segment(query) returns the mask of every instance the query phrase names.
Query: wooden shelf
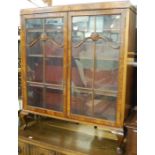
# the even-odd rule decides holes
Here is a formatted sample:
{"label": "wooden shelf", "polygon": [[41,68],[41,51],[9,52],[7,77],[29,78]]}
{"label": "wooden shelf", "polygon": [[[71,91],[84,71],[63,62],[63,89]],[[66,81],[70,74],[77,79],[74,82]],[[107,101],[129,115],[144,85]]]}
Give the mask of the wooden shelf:
{"label": "wooden shelf", "polygon": [[103,29],[103,33],[105,31],[113,31],[120,32],[122,30],[115,28],[117,29]]}
{"label": "wooden shelf", "polygon": [[[114,32],[119,33],[120,33],[121,30],[119,29],[112,29],[108,28],[110,29],[106,28],[108,29],[103,29],[103,31],[102,32],[98,32],[98,33],[102,33],[106,31]],[[86,32],[90,32],[88,31],[82,30],[84,31],[80,30],[82,31],[78,30],[73,30],[73,32],[77,32],[75,31],[85,33]]]}
{"label": "wooden shelf", "polygon": [[42,30],[44,29],[39,29],[33,28],[35,29],[27,29],[27,32],[34,32],[34,33],[38,32],[42,33],[43,32],[48,32],[46,33],[51,32],[63,32],[63,30],[62,29],[58,30],[60,29],[48,29]]}
{"label": "wooden shelf", "polygon": [[[119,57],[118,59],[108,58],[96,58],[96,61],[119,61]],[[79,59],[86,60],[92,60],[93,62],[93,58],[87,57],[81,57],[83,58],[79,57],[81,58],[77,57],[74,57],[72,58],[77,59],[81,60]]]}
{"label": "wooden shelf", "polygon": [[37,82],[27,81],[27,84],[30,86],[38,87],[42,87],[43,88],[44,87],[54,89],[59,89],[63,90],[63,85],[53,84],[45,83]]}
{"label": "wooden shelf", "polygon": [[62,58],[63,60],[63,56],[55,56],[49,55],[47,56],[46,54],[45,58]]}
{"label": "wooden shelf", "polygon": [[31,57],[43,57],[43,55],[39,54],[29,54],[26,56]]}
{"label": "wooden shelf", "polygon": [[[31,57],[45,57],[43,55],[35,54],[29,54],[26,56]],[[47,56],[46,54],[45,58],[62,58],[63,60],[63,56],[55,56],[49,55]]]}
{"label": "wooden shelf", "polygon": [[71,88],[76,89],[76,91],[80,90],[78,91],[85,93],[89,93],[93,91],[96,93],[94,94],[100,95],[111,96],[116,97],[117,95],[117,91],[101,89],[86,88],[83,87],[73,87]]}

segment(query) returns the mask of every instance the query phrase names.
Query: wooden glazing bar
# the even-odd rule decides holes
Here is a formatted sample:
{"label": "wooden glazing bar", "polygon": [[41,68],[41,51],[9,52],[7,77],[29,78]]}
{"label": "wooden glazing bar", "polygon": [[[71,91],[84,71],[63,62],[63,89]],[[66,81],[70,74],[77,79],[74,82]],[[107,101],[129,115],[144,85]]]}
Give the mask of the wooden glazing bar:
{"label": "wooden glazing bar", "polygon": [[[45,43],[46,42],[42,41],[43,51],[43,83],[45,84],[45,64],[46,66],[45,61]],[[45,85],[44,85],[43,92],[43,106],[45,104],[46,98],[45,99],[46,93]],[[43,20],[43,31],[42,31],[44,34],[45,30],[45,18],[41,19]],[[46,106],[44,106],[44,107],[45,107]]]}
{"label": "wooden glazing bar", "polygon": [[67,26],[68,17],[66,13],[65,13],[63,18],[64,18],[63,33],[63,46],[64,44],[63,48],[64,46],[63,54],[64,58],[63,59],[63,95],[64,97],[63,102],[63,106],[64,114],[66,117],[67,113],[67,75],[68,63],[67,65],[68,61],[68,49],[67,44],[68,34],[67,36],[68,32],[67,33],[68,29],[67,28],[68,24]]}
{"label": "wooden glazing bar", "polygon": [[[94,95],[95,97],[94,93],[95,95],[94,88],[95,77],[96,63],[96,41],[94,41],[94,45],[93,54],[93,75],[92,88],[93,92],[92,90],[92,116],[94,116]],[[96,33],[96,16],[94,16],[94,33]]]}

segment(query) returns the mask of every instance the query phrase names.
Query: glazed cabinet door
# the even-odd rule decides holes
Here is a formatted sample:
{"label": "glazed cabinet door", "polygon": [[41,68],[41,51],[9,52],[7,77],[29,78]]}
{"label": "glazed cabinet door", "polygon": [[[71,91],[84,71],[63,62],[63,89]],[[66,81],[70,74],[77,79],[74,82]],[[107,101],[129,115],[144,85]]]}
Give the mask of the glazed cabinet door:
{"label": "glazed cabinet door", "polygon": [[121,83],[118,82],[120,77],[119,73],[121,72],[121,63],[123,42],[122,41],[124,20],[122,16],[121,10],[107,10],[103,11],[98,11],[72,12],[69,14],[70,34],[70,38],[71,42],[69,46],[70,50],[69,55],[70,60],[69,79],[70,91],[69,96],[70,108],[69,117],[90,122],[101,123],[105,122],[113,124],[117,121],[117,110],[119,105],[118,100],[120,99],[119,92],[121,88]]}
{"label": "glazed cabinet door", "polygon": [[26,15],[22,17],[22,39],[24,42],[23,46],[25,50],[23,52],[23,65],[24,79],[23,84],[25,89],[23,89],[24,93],[24,108],[29,110],[41,113],[63,116],[65,111],[66,81],[66,68],[64,64],[66,63],[66,45],[67,47],[66,40],[67,42],[66,35],[66,31],[67,27],[66,15],[65,13],[49,13],[47,14],[40,14]]}

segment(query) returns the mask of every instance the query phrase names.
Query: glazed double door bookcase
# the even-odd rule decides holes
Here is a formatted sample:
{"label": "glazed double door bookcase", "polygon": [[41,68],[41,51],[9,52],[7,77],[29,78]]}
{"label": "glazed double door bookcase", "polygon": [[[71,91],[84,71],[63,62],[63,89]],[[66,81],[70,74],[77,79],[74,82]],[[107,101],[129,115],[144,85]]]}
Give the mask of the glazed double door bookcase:
{"label": "glazed double door bookcase", "polygon": [[21,45],[22,57],[22,77],[23,103],[24,101],[23,109],[26,111],[42,115],[63,119],[90,123],[117,127],[121,127],[125,118],[126,104],[126,85],[127,67],[128,43],[128,32],[130,25],[129,23],[131,8],[98,10],[81,10],[74,6],[73,8],[77,9],[76,11],[59,7],[50,11],[47,9],[24,10],[21,14],[21,25],[22,41]]}

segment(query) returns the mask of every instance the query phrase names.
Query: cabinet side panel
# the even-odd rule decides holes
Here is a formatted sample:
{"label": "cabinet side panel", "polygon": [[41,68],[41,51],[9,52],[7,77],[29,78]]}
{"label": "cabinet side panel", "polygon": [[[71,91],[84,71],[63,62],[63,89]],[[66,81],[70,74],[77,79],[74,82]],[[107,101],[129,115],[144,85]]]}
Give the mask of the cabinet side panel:
{"label": "cabinet side panel", "polygon": [[129,32],[128,47],[128,52],[135,52],[137,51],[136,47],[137,49],[136,42],[137,44],[136,37],[136,16],[135,12],[134,12],[130,10],[129,19]]}
{"label": "cabinet side panel", "polygon": [[[137,71],[135,67],[131,65],[127,65],[127,73],[126,90],[126,98],[125,103],[126,101],[125,112],[125,118],[127,117],[132,107],[135,103],[133,102],[135,102],[133,97],[134,97],[135,90],[133,90],[137,87],[133,85],[136,85],[136,73]],[[134,60],[134,58],[136,54],[136,14],[134,12],[130,10],[129,19],[129,32],[128,49],[128,62],[133,62]]]}
{"label": "cabinet side panel", "polygon": [[20,46],[21,50],[21,80],[22,92],[23,108],[24,109],[26,109],[26,105],[27,101],[26,94],[27,89],[26,86],[26,59],[25,55],[26,55],[25,38],[25,20],[24,16],[21,16],[21,48]]}
{"label": "cabinet side panel", "polygon": [[127,75],[126,90],[126,99],[125,114],[125,118],[126,118],[131,110],[132,106],[134,105],[134,101],[133,97],[134,93],[134,87],[135,89],[134,84],[136,68],[133,68],[135,67],[129,65],[128,67],[127,65]]}

